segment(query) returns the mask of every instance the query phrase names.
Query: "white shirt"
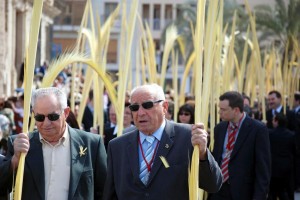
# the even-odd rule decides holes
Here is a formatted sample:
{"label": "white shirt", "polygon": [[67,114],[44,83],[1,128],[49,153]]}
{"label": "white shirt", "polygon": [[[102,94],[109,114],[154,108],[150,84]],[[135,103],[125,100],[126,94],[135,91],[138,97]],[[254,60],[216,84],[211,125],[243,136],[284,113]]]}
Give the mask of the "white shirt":
{"label": "white shirt", "polygon": [[70,164],[71,160],[70,155],[70,139],[67,125],[64,134],[57,144],[53,146],[43,138],[40,133],[40,140],[42,144],[43,156],[44,165],[45,179],[45,200],[67,200],[69,192],[70,172]]}
{"label": "white shirt", "polygon": [[[280,113],[280,112],[282,108],[282,105],[281,105],[275,109],[272,109],[272,113],[274,117],[277,112],[278,113]],[[276,113],[275,113],[275,112],[276,112]]]}
{"label": "white shirt", "polygon": [[[226,148],[228,141],[228,129],[227,129],[224,141],[223,148],[222,159],[224,159],[226,157],[227,153],[228,153]],[[240,129],[245,119],[247,114],[244,112],[243,118],[242,118],[240,123],[239,126],[238,130],[236,134],[234,143],[236,142],[239,132]]]}
{"label": "white shirt", "polygon": [[[166,125],[166,123],[164,119],[163,122],[159,128],[152,134],[155,138],[154,142],[152,144],[152,148],[154,148],[157,144],[157,143],[161,141],[161,138]],[[140,131],[139,130],[140,145],[141,144],[147,145],[143,143],[147,136],[147,135],[143,133]],[[143,160],[143,158],[141,150],[139,146],[138,145],[139,159],[140,166]],[[145,148],[147,147],[143,146],[143,149],[147,149]],[[143,150],[145,151],[147,150]]]}
{"label": "white shirt", "polygon": [[300,109],[300,105],[295,108],[295,113],[297,113]]}

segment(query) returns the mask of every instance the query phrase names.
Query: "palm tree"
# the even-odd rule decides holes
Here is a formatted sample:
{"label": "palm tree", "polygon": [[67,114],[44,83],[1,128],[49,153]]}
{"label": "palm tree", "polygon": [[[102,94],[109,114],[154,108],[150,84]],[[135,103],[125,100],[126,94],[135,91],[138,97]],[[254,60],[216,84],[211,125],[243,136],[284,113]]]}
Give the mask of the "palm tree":
{"label": "palm tree", "polygon": [[[178,11],[179,11],[176,19],[166,26],[162,32],[161,43],[163,44],[165,43],[165,39],[166,31],[167,30],[169,26],[174,25],[177,27],[177,30],[181,38],[185,45],[185,55],[189,56],[192,52],[194,47],[192,37],[192,29],[191,25],[194,27],[196,23],[196,19],[197,15],[196,10],[196,2],[197,1],[193,0],[181,5],[176,6]],[[179,46],[177,42],[175,45],[175,49],[179,50]]]}
{"label": "palm tree", "polygon": [[300,37],[300,0],[290,0],[288,5],[285,4],[284,0],[276,0],[276,3],[273,9],[270,5],[259,5],[254,8],[256,19],[257,26],[261,31],[260,41],[269,43],[269,45],[275,45],[281,47],[285,47],[288,42],[291,50],[292,48],[293,42],[293,37],[299,41]]}
{"label": "palm tree", "polygon": [[[196,12],[197,6],[197,0],[190,0],[184,4],[178,5],[177,9],[179,10],[179,15],[178,13],[176,20],[167,25],[162,33],[161,41],[163,45],[165,42],[165,31],[170,25],[175,24],[181,37],[185,44],[185,54],[187,59],[192,52],[193,52],[194,46],[192,38],[193,38],[192,33],[192,27],[195,27],[197,14]],[[232,30],[231,29],[232,21],[234,12],[237,11],[237,20],[236,24],[237,28],[241,33],[246,31],[248,24],[248,16],[245,12],[243,7],[236,2],[236,0],[224,0],[224,17],[223,15],[224,22],[224,26],[228,23],[228,31]],[[237,37],[236,41],[238,44],[242,44],[245,42],[242,38],[242,33]],[[236,46],[236,52],[243,52],[243,45],[237,45]],[[179,48],[177,43],[175,48]],[[230,35],[229,31],[227,35]],[[238,56],[239,57],[242,55]]]}

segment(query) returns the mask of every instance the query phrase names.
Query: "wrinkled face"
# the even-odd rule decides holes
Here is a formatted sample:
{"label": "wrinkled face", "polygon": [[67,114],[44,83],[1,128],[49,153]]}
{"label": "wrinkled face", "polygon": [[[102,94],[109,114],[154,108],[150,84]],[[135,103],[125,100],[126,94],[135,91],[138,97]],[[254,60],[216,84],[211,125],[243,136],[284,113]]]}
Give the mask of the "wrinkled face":
{"label": "wrinkled face", "polygon": [[159,103],[154,103],[153,107],[148,109],[143,108],[141,105],[143,102],[160,100],[161,99],[156,99],[151,93],[150,91],[146,91],[142,89],[138,90],[136,90],[132,95],[131,100],[131,104],[138,104],[140,109],[136,111],[132,111],[133,119],[135,125],[139,130],[145,134],[149,135],[156,131],[161,125],[162,124],[168,109],[168,103],[167,101],[163,101]]}
{"label": "wrinkled face", "polygon": [[132,117],[131,112],[128,106],[127,107],[126,106],[124,110],[123,121],[123,127],[126,128],[130,126],[132,121]]}
{"label": "wrinkled face", "polygon": [[112,106],[110,106],[109,113],[109,118],[111,123],[116,124],[118,123],[115,121],[117,121],[116,116],[115,108]]}
{"label": "wrinkled face", "polygon": [[183,111],[179,113],[179,121],[180,123],[184,123],[189,124],[191,119],[191,114],[190,113],[186,111]]}
{"label": "wrinkled face", "polygon": [[236,113],[236,109],[238,108],[231,108],[229,105],[229,101],[225,99],[225,100],[219,102],[219,106],[220,110],[219,111],[220,117],[222,120],[223,121],[233,121],[235,117]]}
{"label": "wrinkled face", "polygon": [[281,98],[276,97],[276,95],[277,94],[273,93],[269,95],[268,96],[268,104],[270,109],[274,109],[278,108],[281,104]]}
{"label": "wrinkled face", "polygon": [[45,121],[41,122],[36,121],[36,125],[38,130],[43,137],[44,138],[49,141],[51,141],[58,140],[63,134],[65,130],[66,125],[65,127],[66,122],[65,122],[71,108],[67,108],[63,110],[60,109],[59,103],[56,98],[56,97],[52,95],[53,96],[48,96],[40,97],[36,100],[36,104],[33,108],[34,115],[43,115],[47,116],[54,113],[59,114],[59,118],[57,120],[53,121],[49,120],[50,119],[46,116],[44,120]]}

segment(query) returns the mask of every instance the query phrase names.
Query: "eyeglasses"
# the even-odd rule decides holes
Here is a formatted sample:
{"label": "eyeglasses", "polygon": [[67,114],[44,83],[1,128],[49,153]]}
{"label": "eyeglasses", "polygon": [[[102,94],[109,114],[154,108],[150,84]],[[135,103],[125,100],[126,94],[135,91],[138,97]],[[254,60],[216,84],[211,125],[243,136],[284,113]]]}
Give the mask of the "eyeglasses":
{"label": "eyeglasses", "polygon": [[192,114],[188,113],[182,112],[184,113],[179,113],[179,115],[191,116],[190,115]]}
{"label": "eyeglasses", "polygon": [[[141,106],[145,109],[149,109],[153,107],[155,103],[159,103],[163,101],[164,100],[158,100],[156,101],[147,101],[142,103]],[[140,105],[138,104],[133,104],[129,106],[129,109],[134,112],[139,110]]]}
{"label": "eyeglasses", "polygon": [[39,122],[43,122],[44,121],[46,117],[51,121],[55,121],[59,119],[62,112],[60,114],[54,113],[49,114],[46,116],[47,115],[38,114],[34,116],[35,120]]}

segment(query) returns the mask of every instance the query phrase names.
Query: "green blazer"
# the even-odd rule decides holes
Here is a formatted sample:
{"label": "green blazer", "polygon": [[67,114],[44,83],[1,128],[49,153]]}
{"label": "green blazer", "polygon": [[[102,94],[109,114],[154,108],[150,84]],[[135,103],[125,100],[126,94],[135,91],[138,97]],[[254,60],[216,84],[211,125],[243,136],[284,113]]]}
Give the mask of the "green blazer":
{"label": "green blazer", "polygon": [[[90,199],[102,199],[102,196],[107,169],[106,158],[106,152],[104,146],[103,141],[99,135],[86,132],[68,127],[70,136],[71,162],[69,192],[68,200],[77,199],[81,199],[85,200]],[[31,199],[29,200],[45,199],[45,185],[44,166],[43,159],[42,144],[39,139],[39,134],[37,130],[29,134],[30,142],[30,147],[25,160],[23,185],[22,196],[22,200]],[[14,153],[13,150],[13,140],[15,135],[8,140],[8,154],[4,160],[3,166],[1,166],[1,173],[6,174],[4,186],[10,189],[13,177],[10,168],[11,163],[10,161]],[[87,148],[86,154],[80,156],[79,151],[80,145]]]}

